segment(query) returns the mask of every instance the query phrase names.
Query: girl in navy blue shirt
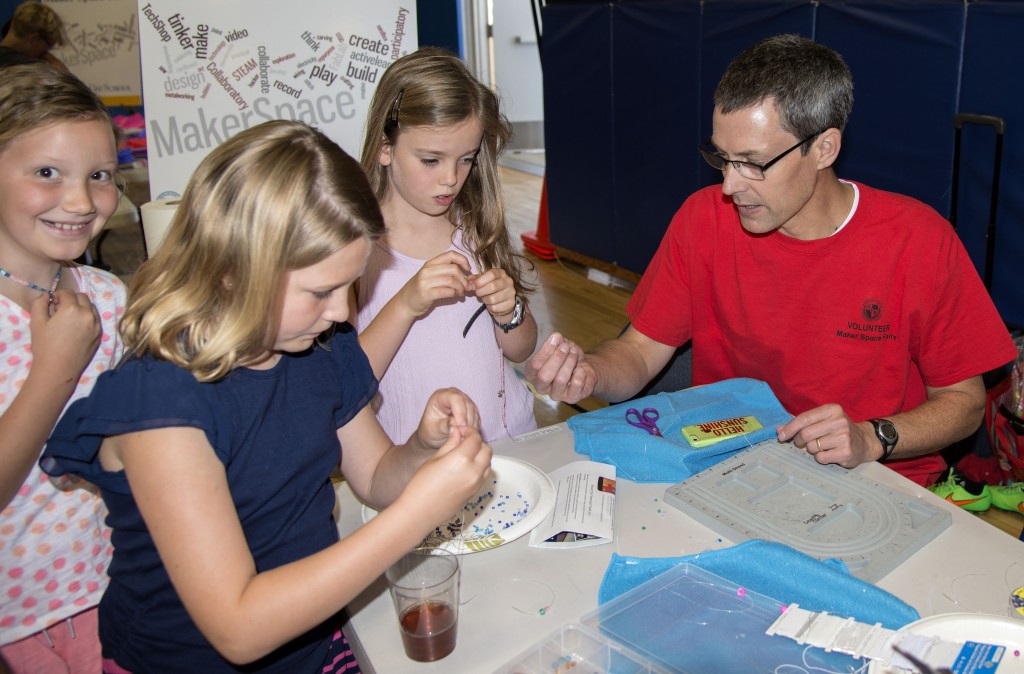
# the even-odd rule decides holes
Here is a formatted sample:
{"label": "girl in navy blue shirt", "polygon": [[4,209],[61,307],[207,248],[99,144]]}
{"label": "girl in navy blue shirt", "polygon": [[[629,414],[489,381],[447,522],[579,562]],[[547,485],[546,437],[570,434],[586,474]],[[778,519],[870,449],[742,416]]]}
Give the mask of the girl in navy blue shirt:
{"label": "girl in navy blue shirt", "polygon": [[[474,494],[488,470],[492,450],[480,439],[476,406],[457,389],[441,390],[432,395],[417,431],[398,446],[382,431],[368,406],[378,385],[349,325],[348,289],[363,271],[370,245],[384,230],[378,205],[357,163],[321,133],[297,122],[273,121],[242,132],[215,149],[196,169],[161,248],[135,275],[121,327],[127,355],[124,363],[99,379],[91,396],[71,407],[49,440],[41,465],[51,474],[74,473],[98,484],[109,509],[114,550],[109,587],[100,604],[100,635],[107,672],[358,672],[336,616],[346,603]],[[333,518],[334,494],[329,475],[338,462],[356,495],[383,512],[341,542]]]}

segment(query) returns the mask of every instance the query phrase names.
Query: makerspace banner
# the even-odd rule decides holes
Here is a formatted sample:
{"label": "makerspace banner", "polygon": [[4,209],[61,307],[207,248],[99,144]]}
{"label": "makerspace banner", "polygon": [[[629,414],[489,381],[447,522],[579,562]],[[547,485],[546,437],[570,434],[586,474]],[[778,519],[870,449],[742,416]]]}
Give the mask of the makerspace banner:
{"label": "makerspace banner", "polygon": [[397,0],[304,0],[300,3],[263,0],[137,0],[151,199],[180,195],[195,167],[209,151],[237,132],[271,119],[297,119],[320,129],[357,159],[366,112],[380,75],[395,59],[417,48],[415,5]]}

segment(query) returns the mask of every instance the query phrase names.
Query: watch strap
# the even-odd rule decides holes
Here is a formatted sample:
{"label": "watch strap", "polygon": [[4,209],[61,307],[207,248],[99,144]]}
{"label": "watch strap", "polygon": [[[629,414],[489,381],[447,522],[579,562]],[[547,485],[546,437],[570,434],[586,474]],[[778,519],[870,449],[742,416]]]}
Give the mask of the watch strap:
{"label": "watch strap", "polygon": [[500,323],[492,316],[491,318],[495,325],[505,333],[507,333],[511,330],[518,327],[524,322],[525,316],[525,305],[522,299],[517,295],[515,299],[515,303],[512,314],[512,318],[506,323]]}

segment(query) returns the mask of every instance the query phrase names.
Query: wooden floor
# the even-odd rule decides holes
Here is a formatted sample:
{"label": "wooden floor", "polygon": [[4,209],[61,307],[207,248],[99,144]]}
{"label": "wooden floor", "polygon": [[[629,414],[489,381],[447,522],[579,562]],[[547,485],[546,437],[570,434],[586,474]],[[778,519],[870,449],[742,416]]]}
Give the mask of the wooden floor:
{"label": "wooden floor", "polygon": [[[616,337],[628,321],[625,309],[631,291],[627,288],[594,282],[588,278],[588,269],[570,261],[560,260],[547,261],[526,252],[527,257],[534,265],[539,288],[530,299],[530,306],[538,323],[539,339],[543,339],[556,330],[587,349],[606,339]],[[517,244],[522,233],[534,232],[537,228],[542,178],[522,171],[500,168],[510,229]],[[102,249],[104,261],[124,278],[129,278],[143,257],[141,235],[135,227],[112,230]],[[563,421],[579,411],[569,406],[538,396],[534,407],[539,426],[544,426]],[[979,517],[1017,538],[1024,527],[1024,515],[992,508]],[[586,399],[578,405],[585,410],[597,409],[607,403],[594,399]]]}

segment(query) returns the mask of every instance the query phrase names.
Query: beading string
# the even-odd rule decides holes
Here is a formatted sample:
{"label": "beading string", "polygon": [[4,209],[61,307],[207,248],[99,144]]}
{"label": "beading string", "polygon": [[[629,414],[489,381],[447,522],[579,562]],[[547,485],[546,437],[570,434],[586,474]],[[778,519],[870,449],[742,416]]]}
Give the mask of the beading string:
{"label": "beading string", "polygon": [[498,396],[501,406],[501,416],[502,424],[507,436],[515,442],[516,440],[508,428],[507,422],[506,405],[507,401],[505,381],[505,357],[499,341],[498,346],[498,359],[500,383],[500,387],[498,392]]}
{"label": "beading string", "polygon": [[54,304],[54,294],[61,277],[61,268],[59,267],[49,289],[43,287],[36,284],[13,275],[5,269],[0,268],[0,276],[4,276],[17,283],[25,287],[44,293],[48,295],[50,304]]}

